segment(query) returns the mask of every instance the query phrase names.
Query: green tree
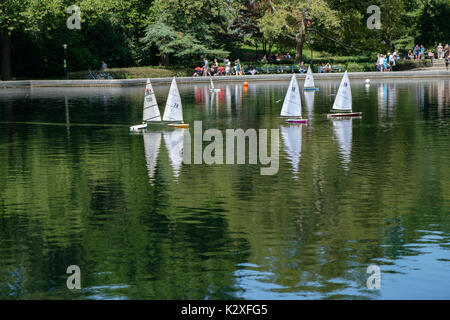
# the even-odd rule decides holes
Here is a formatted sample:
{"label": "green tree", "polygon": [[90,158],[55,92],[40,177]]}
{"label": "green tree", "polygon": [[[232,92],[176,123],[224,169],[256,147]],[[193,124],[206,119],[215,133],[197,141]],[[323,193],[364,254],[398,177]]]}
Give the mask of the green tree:
{"label": "green tree", "polygon": [[153,2],[152,11],[152,17],[146,31],[146,36],[142,38],[142,41],[147,47],[156,46],[160,55],[162,64],[168,64],[170,55],[185,62],[196,57],[207,55],[213,55],[217,57],[221,57],[229,54],[223,48],[221,39],[226,36],[228,29],[228,23],[230,19],[229,6],[228,1],[198,0],[180,1],[182,0],[157,0]]}
{"label": "green tree", "polygon": [[420,11],[418,18],[418,29],[422,32],[417,38],[417,40],[427,46],[433,46],[441,42],[443,44],[450,39],[450,25],[449,21],[450,13],[450,2],[447,0],[424,0],[424,4]]}
{"label": "green tree", "polygon": [[302,57],[304,44],[306,37],[306,30],[307,20],[311,21],[314,27],[318,27],[323,29],[336,28],[339,26],[339,19],[336,11],[330,8],[330,5],[324,0],[309,1],[307,0],[265,0],[271,9],[260,19],[260,26],[262,31],[266,37],[273,40],[278,39],[282,40],[287,38],[292,40],[295,44],[296,50],[296,62],[300,61]]}
{"label": "green tree", "polygon": [[11,77],[11,36],[13,32],[21,27],[25,20],[21,13],[21,9],[28,4],[28,0],[5,0],[0,3],[0,27],[2,35],[2,72],[1,76],[2,80],[9,80]]}

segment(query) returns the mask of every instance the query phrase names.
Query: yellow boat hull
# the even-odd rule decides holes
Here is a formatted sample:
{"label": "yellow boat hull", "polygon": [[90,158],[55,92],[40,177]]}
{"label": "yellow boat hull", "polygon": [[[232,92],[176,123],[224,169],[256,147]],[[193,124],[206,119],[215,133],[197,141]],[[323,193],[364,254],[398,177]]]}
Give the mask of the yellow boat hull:
{"label": "yellow boat hull", "polygon": [[189,128],[189,124],[168,124],[169,127],[182,128]]}

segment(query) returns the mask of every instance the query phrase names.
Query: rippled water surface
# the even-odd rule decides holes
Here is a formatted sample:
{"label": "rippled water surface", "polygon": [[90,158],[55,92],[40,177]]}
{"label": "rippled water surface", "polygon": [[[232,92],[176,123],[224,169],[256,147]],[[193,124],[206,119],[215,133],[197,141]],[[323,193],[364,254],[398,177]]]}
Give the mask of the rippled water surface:
{"label": "rippled water surface", "polygon": [[[206,85],[179,85],[185,118],[193,135],[194,120],[203,120],[203,129],[280,129],[278,174],[271,176],[260,175],[261,165],[180,164],[176,131],[160,127],[148,134],[129,134],[129,126],[141,123],[144,88],[0,89],[0,298],[93,299],[450,299],[450,80],[398,80],[374,81],[366,88],[362,81],[352,80],[353,110],[364,112],[361,119],[338,121],[326,119],[340,82],[318,81],[319,91],[302,96],[303,115],[310,120],[307,126],[287,126],[278,117],[289,81],[250,83],[248,89],[238,82],[215,85],[223,90],[211,96]],[[68,290],[66,268],[77,264],[81,269],[81,290]],[[369,265],[378,265],[381,271],[381,289],[369,290],[366,285]],[[169,86],[154,85],[157,99],[163,111]]]}

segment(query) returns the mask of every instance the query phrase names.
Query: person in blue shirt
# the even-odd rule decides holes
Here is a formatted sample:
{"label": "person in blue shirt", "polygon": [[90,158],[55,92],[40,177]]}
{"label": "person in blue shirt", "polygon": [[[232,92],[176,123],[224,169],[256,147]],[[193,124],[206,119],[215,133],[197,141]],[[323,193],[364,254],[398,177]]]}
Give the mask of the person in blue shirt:
{"label": "person in blue shirt", "polygon": [[414,50],[415,60],[418,60],[419,58],[420,50],[420,48],[417,43],[416,46],[415,45]]}
{"label": "person in blue shirt", "polygon": [[425,59],[425,49],[423,45],[421,45],[420,48],[420,57],[421,61],[423,59]]}

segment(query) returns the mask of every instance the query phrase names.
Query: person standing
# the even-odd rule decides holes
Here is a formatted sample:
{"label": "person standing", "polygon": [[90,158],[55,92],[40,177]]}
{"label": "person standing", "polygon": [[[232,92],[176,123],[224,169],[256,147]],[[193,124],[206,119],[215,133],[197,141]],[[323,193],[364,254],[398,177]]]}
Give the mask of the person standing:
{"label": "person standing", "polygon": [[448,71],[449,69],[450,57],[447,55],[445,58],[445,62],[446,70]]}
{"label": "person standing", "polygon": [[395,52],[390,54],[389,55],[389,60],[390,70],[393,71],[393,67],[395,66]]}
{"label": "person standing", "polygon": [[207,59],[205,57],[204,59],[203,74],[203,76],[207,76],[208,74],[210,77],[209,64],[209,63]]}
{"label": "person standing", "polygon": [[378,60],[379,69],[381,70],[378,70],[382,72],[384,71],[383,66],[384,58],[383,60],[383,56],[384,55],[380,54]]}
{"label": "person standing", "polygon": [[441,43],[439,43],[439,45],[437,47],[437,57],[438,59],[442,59],[443,57],[443,47]]}
{"label": "person standing", "polygon": [[236,76],[242,75],[242,73],[240,61],[238,58],[235,62]]}
{"label": "person standing", "polygon": [[228,58],[224,60],[226,61],[225,64],[225,75],[228,76],[230,75],[231,67],[231,63],[229,59]]}
{"label": "person standing", "polygon": [[430,50],[428,50],[428,57],[430,58],[431,62],[431,66],[433,66],[434,58],[434,53]]}
{"label": "person standing", "polygon": [[420,48],[418,44],[416,44],[416,46],[414,48],[414,59],[417,60],[419,59],[420,52]]}
{"label": "person standing", "polygon": [[425,49],[423,45],[421,45],[420,48],[420,60],[426,59],[425,58]]}

